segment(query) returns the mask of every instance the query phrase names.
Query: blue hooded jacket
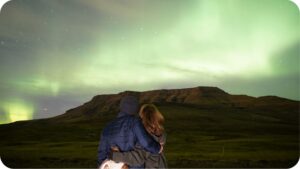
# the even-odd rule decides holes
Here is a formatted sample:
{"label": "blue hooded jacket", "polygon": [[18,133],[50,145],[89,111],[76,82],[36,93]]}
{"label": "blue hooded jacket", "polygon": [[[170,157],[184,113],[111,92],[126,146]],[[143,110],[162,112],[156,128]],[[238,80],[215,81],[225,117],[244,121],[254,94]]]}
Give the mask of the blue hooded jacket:
{"label": "blue hooded jacket", "polygon": [[[142,146],[145,150],[158,155],[160,148],[160,144],[153,139],[146,131],[141,121],[141,119],[136,116],[139,107],[138,105],[138,101],[135,97],[131,96],[126,96],[121,100],[120,107],[120,111],[117,118],[107,125],[104,129],[102,133],[98,149],[98,166],[100,166],[103,161],[108,158],[111,150],[111,146],[118,146],[121,152],[131,151],[137,145]],[[139,167],[137,166],[130,166],[133,167]]]}

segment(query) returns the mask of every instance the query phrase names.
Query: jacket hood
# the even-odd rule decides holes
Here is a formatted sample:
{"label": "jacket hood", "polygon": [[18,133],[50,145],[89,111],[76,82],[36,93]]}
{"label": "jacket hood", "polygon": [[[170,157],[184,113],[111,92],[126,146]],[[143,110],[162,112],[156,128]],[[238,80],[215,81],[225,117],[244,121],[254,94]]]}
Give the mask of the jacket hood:
{"label": "jacket hood", "polygon": [[118,117],[120,117],[126,115],[136,115],[138,111],[139,107],[139,103],[137,98],[133,96],[125,96],[121,99],[120,106],[120,111],[118,115]]}

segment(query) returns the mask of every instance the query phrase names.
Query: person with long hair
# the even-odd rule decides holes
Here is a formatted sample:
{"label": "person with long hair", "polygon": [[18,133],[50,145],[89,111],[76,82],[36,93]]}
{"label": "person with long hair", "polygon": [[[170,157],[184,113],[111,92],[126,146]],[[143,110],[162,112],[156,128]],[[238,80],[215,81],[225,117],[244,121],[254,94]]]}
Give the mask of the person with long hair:
{"label": "person with long hair", "polygon": [[[122,162],[130,166],[139,166],[144,165],[145,168],[167,168],[167,161],[162,151],[160,154],[154,154],[142,148],[140,145],[136,145],[134,150],[126,152],[122,152],[116,147],[112,147],[112,160],[113,160],[117,162]],[[165,145],[166,141],[166,136],[165,131],[163,125],[164,121],[164,117],[163,116],[158,109],[154,104],[144,104],[141,108],[139,112],[139,115],[144,126],[146,130],[153,138],[156,141],[163,147]]]}

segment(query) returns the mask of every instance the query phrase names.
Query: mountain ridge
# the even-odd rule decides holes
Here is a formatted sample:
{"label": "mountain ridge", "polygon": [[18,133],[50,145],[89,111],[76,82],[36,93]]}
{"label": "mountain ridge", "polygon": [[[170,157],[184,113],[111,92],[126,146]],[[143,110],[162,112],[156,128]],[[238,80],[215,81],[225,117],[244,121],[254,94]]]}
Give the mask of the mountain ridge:
{"label": "mountain ridge", "polygon": [[110,94],[96,95],[89,101],[80,106],[67,110],[64,114],[54,117],[54,119],[73,119],[73,121],[79,120],[84,118],[88,119],[103,116],[118,112],[119,108],[119,103],[122,97],[128,95],[132,95],[136,96],[139,100],[139,104],[148,103],[152,103],[161,105],[164,104],[177,104],[189,106],[195,106],[199,108],[209,108],[218,109],[227,108],[246,109],[257,108],[266,110],[267,109],[274,111],[283,109],[287,110],[291,109],[295,110],[295,108],[299,107],[299,101],[295,101],[275,96],[268,96],[256,97],[245,95],[232,95],[217,87],[205,86],[198,86],[198,87],[178,89],[163,89],[144,91],[129,91],[129,90],[117,93],[118,94]]}

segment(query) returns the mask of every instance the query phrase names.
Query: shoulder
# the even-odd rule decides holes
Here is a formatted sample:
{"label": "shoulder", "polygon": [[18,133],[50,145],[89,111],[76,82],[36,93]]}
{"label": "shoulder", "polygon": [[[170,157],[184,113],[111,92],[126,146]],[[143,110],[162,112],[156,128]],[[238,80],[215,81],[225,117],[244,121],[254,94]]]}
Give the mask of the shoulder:
{"label": "shoulder", "polygon": [[142,121],[140,117],[136,117],[136,116],[132,118],[132,122],[136,127],[136,125],[139,126],[143,126]]}
{"label": "shoulder", "polygon": [[137,123],[141,123],[140,119],[139,118],[139,117],[131,115],[127,115],[129,116],[125,116],[117,118],[110,122],[104,127],[103,132],[104,134],[108,134],[112,131],[110,130],[115,130],[117,125],[117,128],[121,128],[130,126],[134,125],[133,126],[137,124]]}
{"label": "shoulder", "polygon": [[136,128],[140,128],[142,125],[142,123],[139,117],[135,116],[131,116],[130,118],[129,116],[129,123],[132,129]]}
{"label": "shoulder", "polygon": [[125,116],[124,119],[124,121],[127,121],[128,123],[137,124],[135,123],[140,123],[141,121],[139,117],[132,115],[128,115],[130,116]]}

